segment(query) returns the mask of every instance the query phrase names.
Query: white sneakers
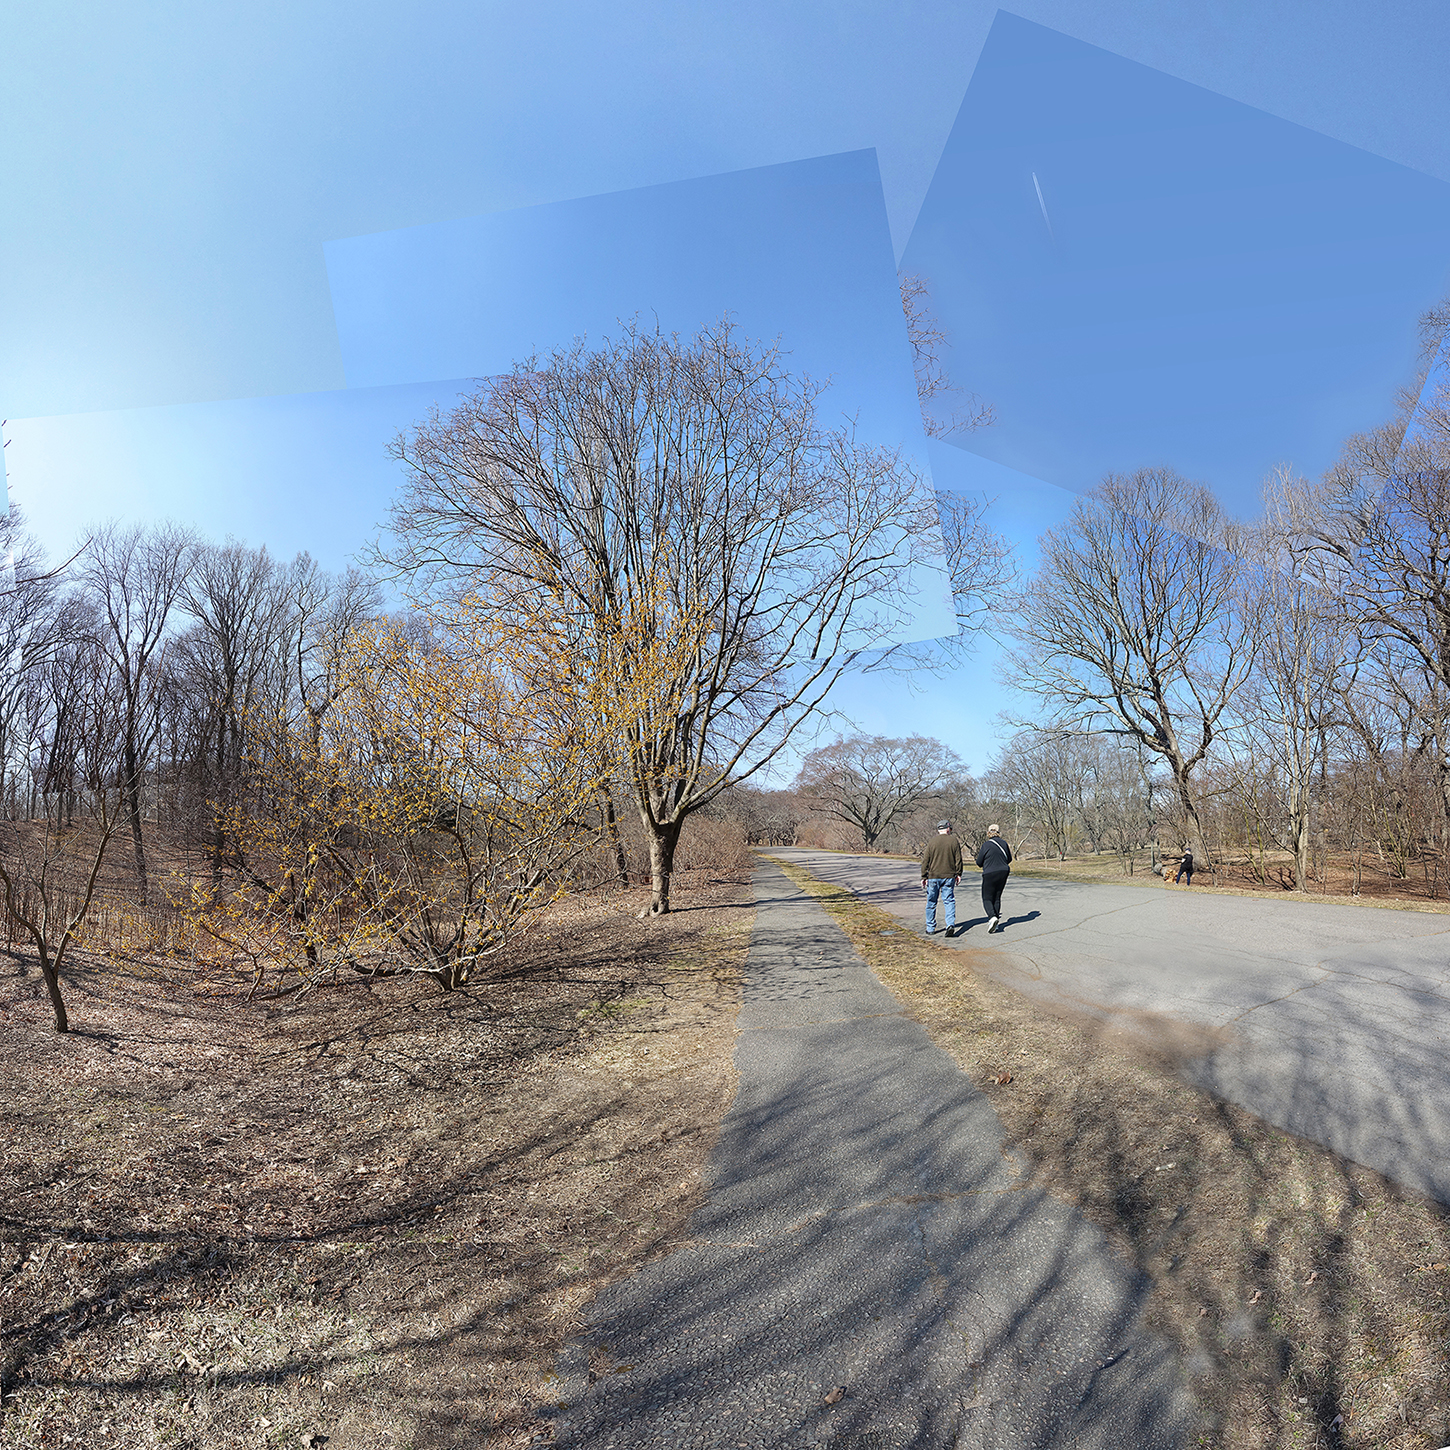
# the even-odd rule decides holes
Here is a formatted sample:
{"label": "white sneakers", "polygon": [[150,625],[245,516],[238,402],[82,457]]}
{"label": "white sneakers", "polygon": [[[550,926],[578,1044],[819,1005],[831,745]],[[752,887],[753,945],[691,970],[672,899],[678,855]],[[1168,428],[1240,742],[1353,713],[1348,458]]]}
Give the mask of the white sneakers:
{"label": "white sneakers", "polygon": [[993,915],[988,924],[988,932],[995,932],[998,926],[999,918]]}

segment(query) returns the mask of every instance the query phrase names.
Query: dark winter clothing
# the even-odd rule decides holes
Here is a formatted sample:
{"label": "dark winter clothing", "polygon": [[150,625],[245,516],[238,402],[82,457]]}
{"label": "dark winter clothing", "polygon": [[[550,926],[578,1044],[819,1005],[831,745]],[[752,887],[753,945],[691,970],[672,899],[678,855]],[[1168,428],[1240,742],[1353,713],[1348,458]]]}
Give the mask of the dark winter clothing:
{"label": "dark winter clothing", "polygon": [[1186,850],[1181,859],[1177,875],[1175,877],[1175,884],[1186,875],[1187,883],[1191,888],[1191,879],[1194,866],[1194,860],[1191,850]]}
{"label": "dark winter clothing", "polygon": [[[987,836],[975,856],[976,863],[982,871],[981,891],[984,912],[990,921],[998,922],[1002,914],[1002,894],[1009,875],[1012,856],[1011,849],[1000,836]],[[995,925],[989,929],[997,930]]]}
{"label": "dark winter clothing", "polygon": [[1009,873],[1005,871],[991,875],[983,874],[981,887],[983,910],[989,920],[1000,919],[1002,912],[1002,895]]}

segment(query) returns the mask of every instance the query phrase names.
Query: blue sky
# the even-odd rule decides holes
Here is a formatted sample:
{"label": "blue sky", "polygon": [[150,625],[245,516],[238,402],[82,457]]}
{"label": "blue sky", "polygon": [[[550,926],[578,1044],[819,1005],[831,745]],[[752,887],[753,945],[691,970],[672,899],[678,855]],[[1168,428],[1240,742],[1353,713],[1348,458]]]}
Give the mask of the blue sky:
{"label": "blue sky", "polygon": [[923,437],[876,154],[861,151],[333,241],[324,248],[347,383],[364,387],[502,372],[517,359],[616,331],[622,317],[688,335],[729,313],[745,336],[782,339],[792,368],[833,384],[820,409],[834,420],[859,413],[864,434],[920,453]]}
{"label": "blue sky", "polygon": [[[479,371],[526,336],[592,331],[628,308],[730,307],[762,335],[803,329],[799,260],[833,219],[778,200],[769,238],[718,246],[709,287],[686,286],[659,229],[672,183],[873,150],[881,170],[872,255],[930,261],[963,376],[998,405],[999,427],[930,452],[939,482],[984,489],[1023,548],[1071,499],[1038,480],[1079,488],[1103,467],[1167,461],[1214,484],[1235,508],[1251,507],[1261,460],[1320,467],[1344,432],[1377,419],[1413,364],[1413,313],[1445,278],[1435,241],[1450,164],[1450,9],[1435,1],[1281,0],[1042,0],[998,21],[994,4],[485,4],[264,3],[240,10],[94,1],[60,8],[11,4],[0,12],[0,207],[0,405],[13,484],[54,550],[97,511],[138,518],[167,515],[337,563],[377,519],[391,487],[382,444],[427,403],[456,393],[445,336],[387,280],[386,252],[452,233],[505,249]],[[980,767],[993,749],[992,720],[1006,701],[985,648],[969,668],[910,693],[863,684],[845,698],[868,729],[939,734]],[[887,432],[901,413],[899,365],[872,314],[886,296],[879,277],[851,292],[853,326],[832,334],[828,308],[790,344]],[[597,227],[595,266],[571,299],[556,287],[535,308],[519,208],[578,261]],[[684,237],[739,180],[703,185],[670,223]],[[1207,273],[1181,244],[1204,216],[1221,222]],[[1039,175],[1058,250],[1043,250],[1035,191],[1023,191],[1022,162]],[[1104,249],[1141,240],[1128,281],[1103,266]],[[1144,325],[1130,314],[1154,276],[1167,303]],[[654,196],[654,243],[607,217],[648,218]],[[1307,341],[1298,351],[1271,346],[1284,320]],[[1218,287],[1196,311],[1181,298],[1210,275]],[[1160,369],[1153,360],[1177,336],[1197,343]],[[1110,341],[1120,348],[1112,377],[1090,364]],[[1214,121],[1170,139],[1194,105]],[[970,308],[973,287],[998,310],[986,320]],[[847,231],[865,215],[843,205],[833,217]],[[802,203],[811,183],[780,187]]]}
{"label": "blue sky", "polygon": [[[477,378],[504,371],[528,356],[618,331],[623,317],[688,335],[729,313],[746,337],[783,341],[790,369],[828,384],[816,407],[827,426],[850,423],[863,441],[894,447],[930,490],[930,470],[878,169],[869,150],[337,241],[326,249],[349,389],[16,420],[7,454],[10,485],[40,535],[61,548],[85,525],[125,507],[144,515],[183,518],[212,536],[262,539],[283,555],[305,547],[331,568],[341,567],[383,520],[399,478],[385,445],[435,403],[446,410]],[[910,638],[930,638],[953,627],[946,575],[924,570]]]}
{"label": "blue sky", "polygon": [[[998,7],[978,0],[862,4],[844,0],[745,0],[729,5],[638,0],[623,6],[543,0],[536,4],[267,0],[241,8],[90,0],[60,6],[7,2],[0,10],[0,152],[5,178],[0,236],[0,417],[336,388],[344,383],[322,248],[339,238],[875,146],[896,248],[904,248]],[[1046,0],[1012,6],[1015,14],[1444,180],[1450,180],[1450,10],[1437,0],[1233,0]]]}
{"label": "blue sky", "polygon": [[1282,460],[1313,476],[1330,465],[1342,437],[1383,421],[1387,400],[1414,367],[1417,315],[1444,295],[1450,276],[1450,184],[1005,13],[993,26],[904,254],[904,266],[929,280],[950,343],[948,371],[994,404],[997,423],[960,441],[974,452],[1068,488],[1088,488],[1106,473],[1162,464],[1209,483],[1228,506],[1246,515],[1257,510],[1261,479]]}
{"label": "blue sky", "polygon": [[386,441],[438,405],[446,409],[469,384],[463,379],[418,385],[191,403],[14,420],[7,427],[6,459],[11,495],[20,503],[31,526],[55,554],[68,553],[85,526],[112,517],[138,520],[173,519],[216,539],[231,537],[266,546],[283,559],[305,549],[330,570],[343,570],[384,519],[397,484],[396,468],[386,454]]}

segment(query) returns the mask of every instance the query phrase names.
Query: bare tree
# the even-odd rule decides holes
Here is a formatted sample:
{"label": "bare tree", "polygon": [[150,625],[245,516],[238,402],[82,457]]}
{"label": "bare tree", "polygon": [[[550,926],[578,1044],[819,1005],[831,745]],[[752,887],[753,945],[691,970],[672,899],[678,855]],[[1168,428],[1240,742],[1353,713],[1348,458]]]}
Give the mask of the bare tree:
{"label": "bare tree", "polygon": [[95,632],[85,610],[69,600],[67,612],[76,629],[48,661],[35,684],[48,704],[48,721],[38,735],[37,773],[45,814],[50,816],[52,799],[56,824],[72,825],[87,780],[100,781],[104,775],[95,758],[112,731],[107,700],[98,685],[107,680],[107,664],[98,647]]}
{"label": "bare tree", "polygon": [[1338,762],[1336,784],[1347,796],[1342,805],[1348,819],[1351,848],[1363,839],[1372,842],[1380,862],[1391,878],[1408,879],[1412,863],[1443,817],[1438,765],[1433,756],[1433,736],[1427,735],[1418,703],[1400,688],[1383,645],[1373,655],[1356,662],[1358,667],[1347,680],[1342,693],[1346,734],[1353,747],[1348,759]]}
{"label": "bare tree", "polygon": [[69,1031],[68,1015],[62,992],[62,973],[90,909],[109,844],[121,818],[119,794],[115,788],[119,732],[115,709],[120,696],[111,665],[92,640],[76,637],[48,660],[30,664],[29,672],[63,692],[50,721],[55,733],[45,766],[45,781],[59,793],[81,796],[88,808],[77,821],[44,811],[38,820],[22,819],[0,824],[0,883],[7,917],[34,946],[59,1033]]}
{"label": "bare tree", "polygon": [[0,846],[0,882],[8,915],[29,938],[36,951],[58,1032],[68,1032],[68,1016],[61,988],[62,970],[91,906],[104,857],[121,814],[103,785],[94,792],[95,811],[93,820],[68,828],[50,820],[6,823]]}
{"label": "bare tree", "polygon": [[[5,562],[0,578],[0,600],[40,583],[59,580],[89,544],[89,538],[65,561],[47,570],[35,565],[40,553],[38,545],[24,537],[23,515],[18,505],[11,501],[0,517],[0,554]],[[0,419],[0,430],[8,420]],[[8,439],[3,446],[9,447]],[[0,480],[4,470],[0,469]]]}
{"label": "bare tree", "polygon": [[1440,805],[1441,846],[1450,846],[1450,390],[1443,389],[1418,411],[1415,429],[1406,431],[1404,418],[1372,433],[1352,438],[1301,525],[1301,541],[1327,555],[1326,578],[1360,633],[1368,668],[1377,673],[1379,692],[1395,698],[1419,740],[1417,748],[1432,760]]}
{"label": "bare tree", "polygon": [[795,790],[766,790],[744,783],[725,791],[709,808],[710,813],[739,825],[748,844],[774,846],[795,845],[798,830],[808,812]]}
{"label": "bare tree", "polygon": [[580,344],[490,381],[448,416],[435,414],[393,445],[408,482],[393,511],[394,545],[384,557],[425,580],[471,591],[500,611],[531,618],[542,593],[575,622],[582,670],[629,667],[619,654],[628,629],[644,640],[696,631],[691,649],[670,651],[685,663],[658,686],[621,737],[618,756],[649,842],[653,911],[667,911],[675,846],[686,816],[775,757],[853,663],[888,642],[915,608],[911,568],[929,560],[937,534],[935,510],[922,482],[894,451],[861,445],[848,430],[824,428],[815,415],[818,387],[785,371],[778,349],[745,344],[727,321],[685,341],[632,327],[592,352]]}
{"label": "bare tree", "polygon": [[195,538],[190,532],[166,524],[150,529],[109,524],[94,531],[80,570],[80,579],[98,617],[99,642],[113,672],[114,686],[118,693],[119,775],[122,808],[130,829],[135,874],[141,900],[148,895],[148,871],[143,832],[143,796],[145,776],[160,729],[159,696],[163,678],[161,666],[173,610],[179,602],[195,556]]}
{"label": "bare tree", "polygon": [[972,853],[985,837],[987,825],[996,820],[991,803],[983,802],[978,789],[978,782],[964,769],[945,780],[937,791],[895,821],[884,838],[892,849],[905,854],[919,855],[936,835],[938,821],[944,818],[951,821],[956,835],[960,838],[964,854]]}
{"label": "bare tree", "polygon": [[1097,830],[1117,855],[1125,873],[1132,874],[1135,868],[1135,853],[1147,840],[1152,827],[1151,810],[1151,786],[1145,779],[1139,749],[1130,749],[1116,741],[1108,742],[1099,737],[1091,737],[1093,751],[1092,802]]}
{"label": "bare tree", "polygon": [[938,489],[937,498],[947,570],[951,583],[960,639],[967,639],[987,625],[988,618],[1006,603],[1006,596],[1017,579],[1011,544],[988,526],[986,515],[989,505],[985,499]]}
{"label": "bare tree", "polygon": [[0,594],[0,797],[12,817],[30,814],[34,804],[37,747],[53,714],[53,704],[42,687],[45,668],[82,629],[77,608],[60,593],[55,570],[47,570],[39,547],[26,536],[20,511],[13,507],[0,518],[0,550],[10,559],[13,584]]}
{"label": "bare tree", "polygon": [[[960,639],[965,640],[980,627],[995,598],[1015,581],[1011,545],[987,525],[988,500],[939,489],[937,497],[948,574],[951,581]],[[993,422],[993,409],[974,395],[966,395],[947,377],[942,356],[947,338],[931,307],[929,285],[919,274],[904,274],[900,279],[900,291],[912,350],[916,387],[926,434],[938,437],[988,426]],[[938,417],[937,400],[964,396],[962,407],[952,409],[945,419]]]}
{"label": "bare tree", "polygon": [[288,639],[294,634],[295,592],[264,547],[255,550],[233,543],[200,547],[180,599],[195,623],[177,642],[177,663],[186,683],[181,695],[193,705],[201,777],[210,823],[213,898],[219,895],[228,846],[227,829],[242,775],[249,731],[264,699],[280,707],[285,691]]}
{"label": "bare tree", "polygon": [[[931,307],[929,283],[920,274],[903,274],[898,281],[912,350],[916,387],[922,411],[924,429],[929,436],[941,437],[989,426],[995,417],[991,405],[953,384],[946,373],[942,356],[947,343],[947,336]],[[956,398],[961,400],[942,416],[936,403]]]}
{"label": "bare tree", "polygon": [[1422,314],[1418,321],[1421,349],[1421,360],[1426,364],[1433,363],[1440,352],[1446,337],[1450,332],[1450,297],[1446,297]]}
{"label": "bare tree", "polygon": [[1195,852],[1209,860],[1191,780],[1193,771],[1207,756],[1223,715],[1253,663],[1254,633],[1234,605],[1239,568],[1234,539],[1210,491],[1167,470],[1147,469],[1128,476],[1110,475],[1092,494],[1077,501],[1067,524],[1042,536],[1040,571],[1016,599],[1015,647],[1009,654],[1011,683],[1043,701],[1051,727],[1060,730],[1105,730],[1141,744],[1168,765]]}
{"label": "bare tree", "polygon": [[793,787],[809,808],[859,829],[865,850],[872,850],[884,832],[965,772],[957,754],[935,739],[918,736],[897,739],[856,735],[817,749],[806,756]]}
{"label": "bare tree", "polygon": [[[359,694],[358,681],[348,673],[358,635],[378,614],[379,592],[376,583],[351,568],[340,578],[324,571],[304,552],[275,581],[253,580],[282,675],[274,691],[255,692],[247,702],[235,701],[246,737],[243,766],[259,787],[246,801],[236,792],[208,803],[216,819],[215,833],[228,843],[224,858],[276,918],[284,918],[311,967],[317,967],[319,934],[316,921],[341,899],[319,891],[318,880],[331,867],[336,877],[338,862],[328,856],[334,845],[355,833],[357,822],[348,817],[342,778],[355,761],[329,759],[330,718],[343,696]],[[351,869],[367,873],[367,867],[354,861]],[[254,571],[266,575],[255,559]]]}
{"label": "bare tree", "polygon": [[314,740],[341,687],[339,664],[350,635],[377,615],[382,597],[377,582],[352,567],[339,577],[322,570],[305,551],[294,560],[283,583],[286,614],[288,666],[296,701]]}
{"label": "bare tree", "polygon": [[1093,765],[1083,746],[1083,737],[1066,730],[1027,729],[1014,736],[995,761],[986,781],[996,795],[1014,804],[1032,832],[1038,836],[1044,856],[1055,855],[1064,860],[1073,845],[1075,820],[1082,802],[1084,786]]}
{"label": "bare tree", "polygon": [[1351,629],[1314,551],[1305,548],[1301,522],[1312,505],[1310,485],[1287,469],[1280,469],[1265,482],[1263,520],[1254,535],[1243,540],[1250,565],[1242,571],[1239,613],[1257,624],[1255,668],[1236,703],[1237,776],[1267,786],[1272,809],[1265,814],[1262,789],[1246,791],[1274,841],[1293,855],[1295,890],[1306,891],[1310,859],[1312,814],[1316,779],[1324,772],[1331,733],[1342,720],[1340,699],[1354,648]]}

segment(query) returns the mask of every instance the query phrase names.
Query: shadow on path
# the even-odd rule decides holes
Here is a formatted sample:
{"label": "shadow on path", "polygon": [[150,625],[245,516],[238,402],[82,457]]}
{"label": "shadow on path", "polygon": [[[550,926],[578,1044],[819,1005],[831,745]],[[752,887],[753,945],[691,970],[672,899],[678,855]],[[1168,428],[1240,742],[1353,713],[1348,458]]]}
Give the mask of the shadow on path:
{"label": "shadow on path", "polygon": [[[1450,1204],[1450,1077],[1444,1065],[1450,1046],[1450,920],[1441,915],[1313,902],[1166,891],[1162,886],[1070,882],[1014,875],[1007,886],[1008,931],[990,935],[975,926],[950,942],[984,949],[973,968],[1053,1009],[1123,1031],[1173,1059],[1185,1080],[1444,1204]],[[923,909],[914,865],[884,858],[784,849],[778,855],[919,927]],[[1197,1039],[1196,1050],[1184,1054],[1181,1044]]]}
{"label": "shadow on path", "polygon": [[943,1447],[1167,1450],[1191,1443],[1192,1408],[1182,1367],[1168,1345],[1140,1322],[1148,1283],[1112,1255],[1101,1232],[1053,1198],[1024,1187],[991,1106],[873,975],[817,902],[792,888],[776,867],[757,872],[757,924],[747,965],[737,1056],[741,1082],[710,1165],[711,1190],[685,1246],[604,1293],[593,1307],[588,1332],[563,1357],[556,1443],[576,1447],[740,1446]]}

